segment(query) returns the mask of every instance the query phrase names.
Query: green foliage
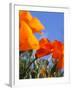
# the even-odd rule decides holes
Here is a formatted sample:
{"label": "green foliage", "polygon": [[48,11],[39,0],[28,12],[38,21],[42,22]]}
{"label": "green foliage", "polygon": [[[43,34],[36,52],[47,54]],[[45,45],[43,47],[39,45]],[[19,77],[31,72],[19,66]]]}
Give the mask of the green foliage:
{"label": "green foliage", "polygon": [[[37,78],[42,78],[55,77],[63,77],[64,73],[63,71],[62,73],[60,69],[59,71],[56,67],[56,65],[55,62],[54,64],[52,60],[52,65],[50,65],[50,61],[49,63],[48,59],[42,59],[44,58],[37,59],[33,57],[32,56],[33,51],[28,51],[30,52],[24,52],[20,53],[19,64],[19,79],[24,79]],[[23,56],[21,56],[22,53]]]}

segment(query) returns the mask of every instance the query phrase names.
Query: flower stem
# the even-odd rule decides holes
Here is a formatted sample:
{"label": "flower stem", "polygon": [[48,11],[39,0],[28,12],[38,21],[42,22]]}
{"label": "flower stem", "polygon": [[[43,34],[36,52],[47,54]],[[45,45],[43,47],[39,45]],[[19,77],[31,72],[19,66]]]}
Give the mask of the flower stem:
{"label": "flower stem", "polygon": [[25,71],[25,77],[26,75],[26,74],[28,71],[30,67],[37,59],[36,57],[28,66]]}

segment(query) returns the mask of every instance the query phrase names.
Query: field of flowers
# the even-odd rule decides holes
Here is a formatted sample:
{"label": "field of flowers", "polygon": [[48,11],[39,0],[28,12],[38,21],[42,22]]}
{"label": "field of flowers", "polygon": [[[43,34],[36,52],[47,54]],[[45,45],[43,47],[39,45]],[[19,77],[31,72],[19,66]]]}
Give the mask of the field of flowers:
{"label": "field of flowers", "polygon": [[56,40],[52,41],[51,42],[48,38],[44,37],[39,40],[38,39],[35,35],[35,33],[38,33],[39,35],[43,35],[42,30],[46,29],[45,28],[44,26],[37,17],[33,17],[29,11],[25,11],[21,10],[19,12],[19,79],[24,79],[39,78],[57,77],[63,77],[64,75],[64,43],[61,43],[63,42]]}

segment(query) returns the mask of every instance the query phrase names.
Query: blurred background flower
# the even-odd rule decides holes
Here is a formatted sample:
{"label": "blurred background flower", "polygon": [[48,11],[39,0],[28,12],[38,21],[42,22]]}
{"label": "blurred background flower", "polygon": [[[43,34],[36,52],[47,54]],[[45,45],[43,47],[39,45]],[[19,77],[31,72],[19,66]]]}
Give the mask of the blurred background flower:
{"label": "blurred background flower", "polygon": [[20,51],[24,51],[34,49],[38,49],[39,48],[39,44],[38,40],[34,34],[35,32],[39,32],[40,33],[43,28],[44,30],[44,27],[41,23],[37,18],[32,17],[31,13],[27,11],[20,10],[19,13],[19,26],[20,24],[19,29],[20,29],[19,32],[19,47]]}

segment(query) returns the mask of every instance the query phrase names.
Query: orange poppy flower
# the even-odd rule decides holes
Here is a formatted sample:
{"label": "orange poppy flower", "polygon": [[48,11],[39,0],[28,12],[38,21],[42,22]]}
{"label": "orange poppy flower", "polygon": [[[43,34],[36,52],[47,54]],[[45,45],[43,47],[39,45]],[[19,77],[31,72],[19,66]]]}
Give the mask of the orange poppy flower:
{"label": "orange poppy flower", "polygon": [[51,53],[52,47],[52,46],[48,40],[49,39],[44,38],[40,40],[40,49],[36,51],[35,57],[36,56],[38,58],[42,57]]}
{"label": "orange poppy flower", "polygon": [[32,32],[31,28],[28,26],[26,22],[22,21],[21,20],[21,25],[19,33],[19,39],[20,47],[19,45],[20,51],[23,51],[33,49],[38,49],[39,47],[39,43],[37,39]]}
{"label": "orange poppy flower", "polygon": [[[34,36],[33,31],[35,33],[36,32],[40,32],[41,30],[42,28],[43,30],[43,26],[37,18],[36,19],[32,17],[31,13],[27,11],[20,10],[19,13],[19,30],[20,28],[19,33],[19,45],[20,51],[23,51],[33,49],[37,50],[39,47],[39,43],[38,39]],[[31,24],[32,24],[32,25],[31,26]],[[38,28],[40,29],[37,29]]]}
{"label": "orange poppy flower", "polygon": [[56,40],[52,42],[53,47],[52,56],[55,60],[58,60],[57,67],[56,65],[57,69],[60,69],[64,67],[64,44],[59,41]]}

